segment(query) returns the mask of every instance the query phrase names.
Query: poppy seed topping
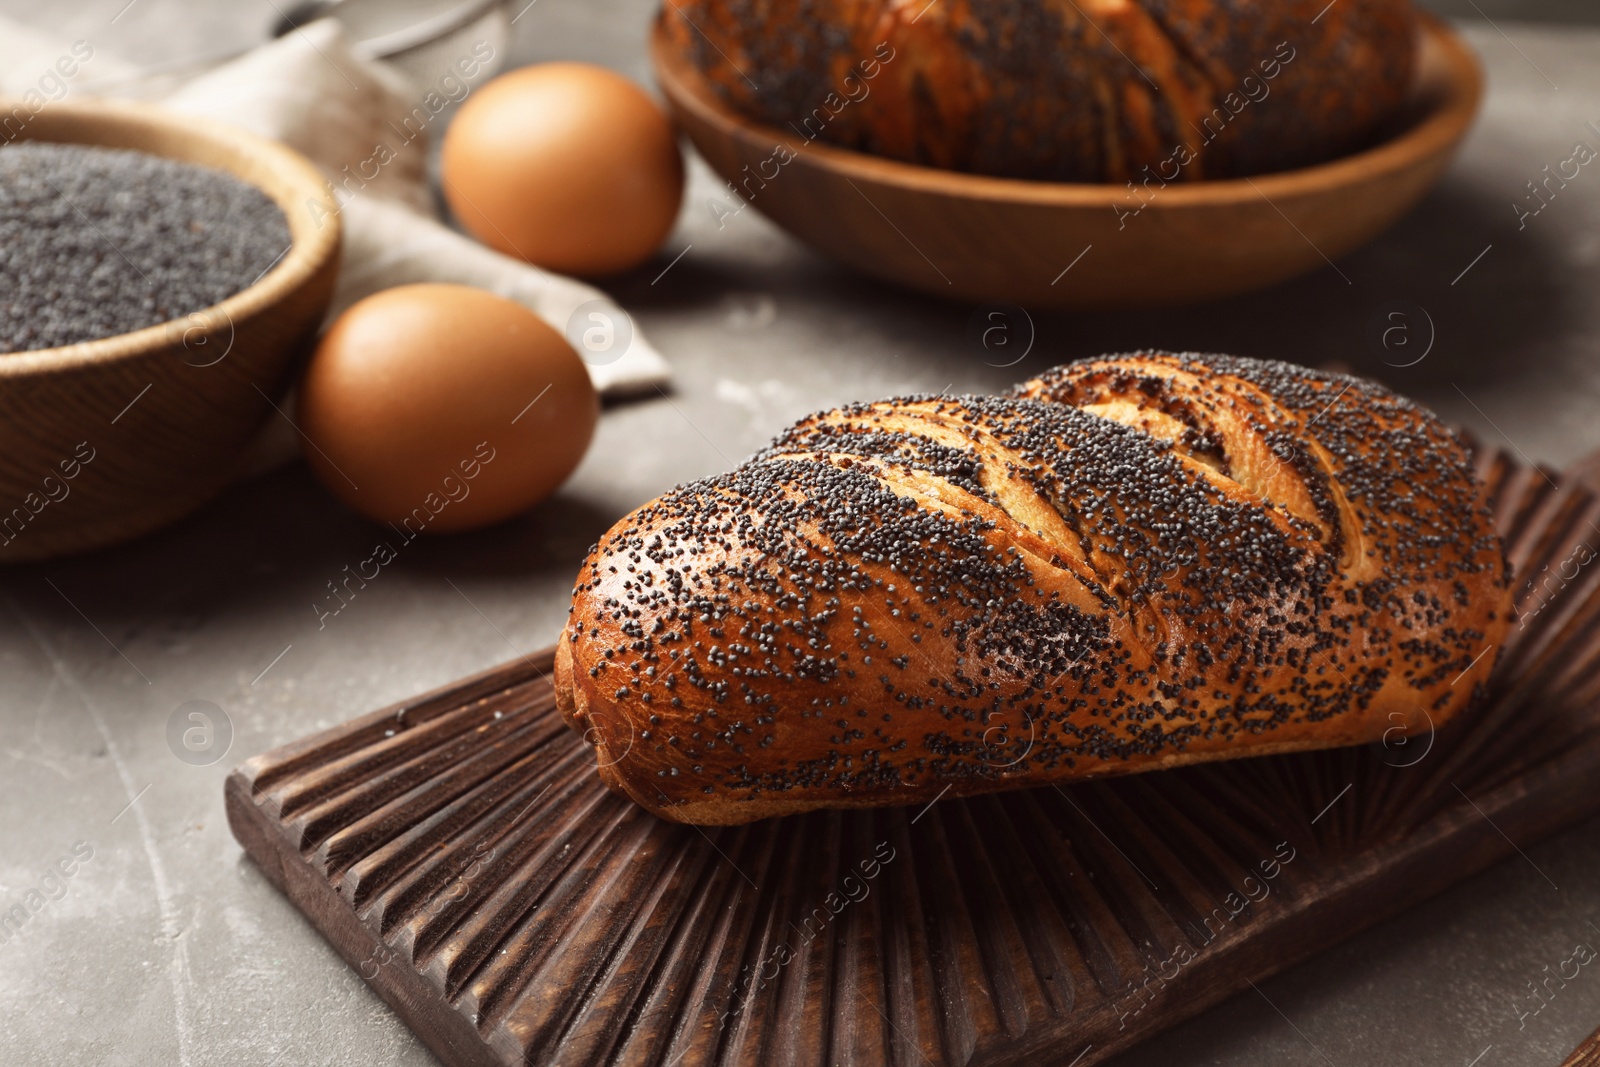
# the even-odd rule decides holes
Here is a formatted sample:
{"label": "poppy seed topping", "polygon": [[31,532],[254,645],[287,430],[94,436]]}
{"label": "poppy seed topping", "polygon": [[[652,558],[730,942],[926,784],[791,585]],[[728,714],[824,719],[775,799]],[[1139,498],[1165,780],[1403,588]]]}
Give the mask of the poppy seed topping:
{"label": "poppy seed topping", "polygon": [[1486,678],[1511,613],[1505,564],[1464,445],[1430,413],[1368,381],[1283,364],[1218,356],[1139,353],[1060,366],[1002,396],[914,396],[848,406],[803,419],[733,471],[676,488],[618,522],[584,562],[557,662],[558,702],[570,721],[601,748],[604,780],[665,817],[690,822],[736,822],[810,808],[915,802],[1236,756],[1371,741],[1398,726],[1409,733],[1461,711]]}

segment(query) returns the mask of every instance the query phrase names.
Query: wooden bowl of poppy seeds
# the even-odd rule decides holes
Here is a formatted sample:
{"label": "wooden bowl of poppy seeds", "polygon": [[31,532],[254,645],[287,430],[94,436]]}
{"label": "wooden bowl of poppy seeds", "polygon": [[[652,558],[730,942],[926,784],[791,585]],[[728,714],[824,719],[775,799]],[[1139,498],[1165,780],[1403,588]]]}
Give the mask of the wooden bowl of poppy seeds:
{"label": "wooden bowl of poppy seeds", "polygon": [[36,560],[113,544],[155,529],[195,509],[228,484],[246,447],[275,408],[298,356],[313,341],[332,296],[340,245],[339,209],[320,173],[295,151],[239,130],[142,104],[55,103],[0,133],[0,325],[0,563]]}

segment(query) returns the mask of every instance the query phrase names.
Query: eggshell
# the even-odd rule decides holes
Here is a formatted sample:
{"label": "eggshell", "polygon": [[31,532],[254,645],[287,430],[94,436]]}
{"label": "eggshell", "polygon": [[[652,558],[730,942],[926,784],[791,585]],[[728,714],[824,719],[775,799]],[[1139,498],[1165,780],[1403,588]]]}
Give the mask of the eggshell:
{"label": "eggshell", "polygon": [[563,337],[525,307],[485,291],[459,285],[421,284],[391,288],[360,301],[341,314],[319,343],[300,385],[299,416],[306,460],[326,487],[364,516],[396,525],[406,534],[463,530],[503,520],[545,499],[570,475],[585,453],[598,418],[599,402],[583,363]]}
{"label": "eggshell", "polygon": [[563,62],[523,67],[489,82],[469,96],[447,129],[440,156],[443,193],[461,224],[481,241],[504,253],[568,274],[603,276],[626,270],[646,260],[660,245],[674,224],[683,196],[684,166],[670,119],[644,91],[628,79],[598,66]]}

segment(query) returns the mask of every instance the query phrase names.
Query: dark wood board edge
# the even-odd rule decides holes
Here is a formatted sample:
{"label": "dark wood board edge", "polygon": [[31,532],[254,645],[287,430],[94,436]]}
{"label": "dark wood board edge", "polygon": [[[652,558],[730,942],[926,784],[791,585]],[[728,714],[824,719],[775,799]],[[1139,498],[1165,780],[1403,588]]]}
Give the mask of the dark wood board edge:
{"label": "dark wood board edge", "polygon": [[[1452,796],[1451,782],[1442,779],[1428,790],[1450,801],[1404,837],[1381,837],[1359,854],[1308,855],[1306,879],[1268,908],[1254,909],[1186,964],[1180,984],[1165,990],[1152,982],[1139,1017],[1119,1026],[1122,1013],[1139,1005],[1129,992],[1082,1014],[1045,1020],[1019,1037],[992,1041],[973,1050],[968,1062],[978,1067],[1061,1061],[1083,1067],[1104,1061],[1264,980],[1415,906],[1552,833],[1591,815],[1600,807],[1600,792],[1590,787],[1600,769],[1600,744],[1584,743],[1556,758],[1471,796],[1472,804]],[[293,826],[277,818],[270,781],[360,746],[397,721],[408,726],[428,721],[429,715],[540,682],[549,669],[552,650],[548,649],[489,669],[266,752],[244,763],[229,777],[225,792],[229,823],[246,853],[438,1057],[451,1064],[523,1063],[517,1051],[497,1048],[493,1033],[482,1034],[465,1004],[446,1001],[433,984],[371,930],[300,844]],[[1599,1033],[1573,1053],[1567,1067],[1600,1067]],[[1299,828],[1285,835],[1299,846]]]}
{"label": "dark wood board edge", "polygon": [[252,796],[264,786],[263,772],[274,776],[291,771],[305,758],[329,746],[335,746],[406,714],[455,705],[467,699],[475,699],[548,674],[553,668],[555,648],[551,646],[530,655],[503,662],[433,689],[268,750],[242,762],[229,777],[230,787],[234,778],[242,778],[248,786],[247,794]]}
{"label": "dark wood board edge", "polygon": [[[1357,934],[1400,915],[1545,838],[1600,811],[1600,792],[1590,785],[1600,773],[1600,744],[1581,748],[1483,797],[1472,798],[1481,814],[1464,801],[1426,823],[1427,835],[1402,839],[1363,854],[1361,864],[1335,861],[1329,867],[1347,865],[1341,877],[1312,884],[1315,899],[1276,919],[1269,945],[1243,927],[1231,941],[1210,951],[1202,950],[1197,961],[1189,965],[1189,985],[1204,988],[1203,996],[1182,998],[1156,990],[1142,1009],[1158,1020],[1138,1027],[1114,1026],[1122,1019],[1114,1001],[1111,1017],[1094,1019],[1099,1035],[1084,1035],[1083,1042],[1094,1046],[1073,1062],[1082,1045],[1074,1045],[1055,1028],[1045,1027],[993,1053],[978,1048],[968,1067],[1008,1067],[1040,1064],[1043,1056],[1063,1056],[1080,1067],[1101,1063],[1227,1000],[1254,984],[1297,966]],[[1582,1067],[1600,1067],[1598,1048]]]}
{"label": "dark wood board edge", "polygon": [[[1272,944],[1264,944],[1245,926],[1188,965],[1187,991],[1204,988],[1203,996],[1176,996],[1152,984],[1142,1008],[1133,994],[1092,1018],[1073,1020],[1086,1045],[1079,1067],[1106,1060],[1276,974],[1296,966],[1365,929],[1385,922],[1515,853],[1516,845],[1529,845],[1600,810],[1600,792],[1587,787],[1600,772],[1600,745],[1581,747],[1475,801],[1482,814],[1463,802],[1429,822],[1426,836],[1414,835],[1365,854],[1361,863],[1348,865],[1338,878],[1309,886],[1316,896],[1275,921]],[[285,830],[254,798],[252,778],[242,767],[231,775],[225,789],[229,825],[247,853],[346,961],[444,1062],[454,1064],[503,1065],[470,1020],[441,996],[422,975],[396,959],[397,966],[380,965],[391,950],[361,920],[326,877],[303,858]],[[972,1067],[1004,1067],[1035,1063],[1076,1043],[1048,1025],[1000,1048],[973,1050]],[[395,707],[415,706],[415,700],[364,716],[315,736],[326,741],[391,717]],[[503,672],[511,685],[524,664],[516,660],[473,676],[467,683],[494,681]],[[1136,1026],[1122,1026],[1124,1011],[1151,1015]],[[465,682],[436,692],[468,690]]]}
{"label": "dark wood board edge", "polygon": [[1600,1030],[1597,1030],[1583,1041],[1562,1064],[1561,1067],[1600,1067]]}
{"label": "dark wood board edge", "polygon": [[406,965],[362,921],[322,874],[306,863],[275,822],[253,801],[250,777],[236,769],[225,784],[225,807],[230,828],[246,853],[357,974],[389,1006],[443,1063],[468,1067],[503,1067],[472,1023],[435,991],[423,975]]}

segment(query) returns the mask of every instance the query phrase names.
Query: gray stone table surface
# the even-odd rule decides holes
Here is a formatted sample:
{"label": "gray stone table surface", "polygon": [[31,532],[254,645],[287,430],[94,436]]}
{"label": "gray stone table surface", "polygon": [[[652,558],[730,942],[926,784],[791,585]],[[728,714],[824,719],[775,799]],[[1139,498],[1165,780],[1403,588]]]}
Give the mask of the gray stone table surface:
{"label": "gray stone table surface", "polygon": [[[1513,20],[1514,4],[1482,2],[1494,20],[1462,23],[1491,75],[1483,120],[1439,190],[1389,234],[1339,264],[1275,289],[1200,308],[1142,314],[1034,315],[1038,340],[1022,365],[998,369],[966,339],[971,310],[894,291],[817,258],[748,210],[720,226],[707,205],[718,185],[697,162],[679,227],[656,262],[613,287],[675,367],[671,394],[608,409],[584,465],[555,499],[499,529],[418,543],[320,629],[312,605],[344,565],[366,557],[376,533],[328,497],[299,463],[243,484],[180,525],[110,552],[0,572],[0,908],[46,887],[54,864],[80,850],[72,878],[0,951],[0,1063],[425,1064],[433,1058],[242,855],[222,816],[222,780],[239,759],[552,642],[583,550],[618,516],[678,481],[727,468],[791,419],[825,405],[910,391],[994,390],[1061,360],[1140,345],[1203,349],[1356,366],[1525,456],[1563,464],[1600,445],[1600,169],[1588,168],[1519,228],[1525,185],[1583,141],[1599,149],[1600,29]],[[1519,1023],[1529,986],[1584,941],[1600,946],[1600,820],[1572,830],[1126,1054],[1122,1066],[1284,1064],[1551,1067],[1600,1021],[1600,974],[1584,970],[1539,1014]],[[0,11],[150,63],[250,43],[274,17],[273,1],[90,0],[53,5],[3,0]],[[516,24],[515,61],[573,58],[603,63],[648,82],[643,42],[650,0],[538,0]],[[201,768],[176,760],[164,736],[172,710],[194,698],[225,708],[235,732],[227,759]],[[1425,307],[1437,334],[1426,360],[1398,370],[1366,338],[1373,315],[1394,299]],[[1592,4],[1564,4],[1566,13],[1593,17]]]}

